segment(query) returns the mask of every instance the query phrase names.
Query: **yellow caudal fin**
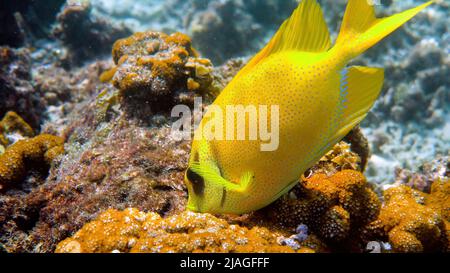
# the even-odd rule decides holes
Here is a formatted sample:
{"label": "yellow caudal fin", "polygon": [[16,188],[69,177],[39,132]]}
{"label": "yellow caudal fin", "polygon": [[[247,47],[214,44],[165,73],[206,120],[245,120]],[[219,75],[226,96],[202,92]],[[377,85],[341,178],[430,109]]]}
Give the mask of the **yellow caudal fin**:
{"label": "yellow caudal fin", "polygon": [[349,58],[353,58],[361,54],[387,36],[412,18],[422,10],[434,2],[430,1],[415,8],[384,18],[376,18],[375,13],[374,6],[370,5],[370,1],[362,0],[349,0],[341,28],[340,33],[336,42],[336,46],[344,49]]}
{"label": "yellow caudal fin", "polygon": [[327,51],[331,46],[331,42],[329,32],[320,7],[316,0],[302,0],[299,5],[290,18],[285,21],[269,43],[256,55],[251,60],[239,73],[236,77],[244,75],[263,60],[273,54],[284,51],[293,51],[320,52]]}
{"label": "yellow caudal fin", "polygon": [[355,66],[341,72],[341,84],[340,88],[342,105],[342,112],[339,123],[341,127],[333,141],[338,141],[346,135],[349,131],[363,120],[373,105],[380,93],[382,88],[384,77],[384,70],[380,68],[373,68],[367,67]]}

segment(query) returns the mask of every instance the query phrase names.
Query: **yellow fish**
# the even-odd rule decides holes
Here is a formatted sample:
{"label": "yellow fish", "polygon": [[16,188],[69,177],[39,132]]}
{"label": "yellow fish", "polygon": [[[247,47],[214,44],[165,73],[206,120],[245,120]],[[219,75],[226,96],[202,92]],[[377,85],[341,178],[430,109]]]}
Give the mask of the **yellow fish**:
{"label": "yellow fish", "polygon": [[[259,209],[273,202],[292,188],[298,181],[299,177],[352,129],[363,120],[374,103],[382,88],[384,77],[384,69],[357,66],[346,68],[348,62],[379,42],[433,2],[433,0],[417,7],[386,18],[376,18],[374,8],[368,0],[349,0],[339,35],[335,44],[331,46],[330,36],[319,4],[314,0],[303,0],[293,14],[281,27],[271,40],[235,77],[217,98],[205,115],[196,131],[185,179],[189,194],[187,209],[199,212],[242,214]],[[279,142],[276,150],[262,151],[263,140],[248,139],[240,140],[212,139],[202,130],[212,122],[224,123],[237,118],[220,116],[210,109],[226,111],[226,107],[232,105],[279,106]],[[244,129],[248,130],[251,126],[246,122]],[[235,130],[239,129],[236,121]]]}

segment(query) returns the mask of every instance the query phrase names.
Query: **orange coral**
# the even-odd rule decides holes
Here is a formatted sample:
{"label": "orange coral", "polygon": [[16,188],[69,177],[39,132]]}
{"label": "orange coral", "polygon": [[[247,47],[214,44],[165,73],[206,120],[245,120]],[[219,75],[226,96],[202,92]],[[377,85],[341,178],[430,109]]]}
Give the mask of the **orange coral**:
{"label": "orange coral", "polygon": [[429,195],[406,186],[401,186],[389,189],[384,192],[384,197],[386,202],[380,213],[378,220],[371,224],[373,230],[382,229],[381,233],[387,237],[394,251],[399,252],[422,252],[447,250],[449,241],[448,221],[445,220],[442,215],[448,216],[448,210],[450,207],[448,194],[449,188],[448,180],[445,184],[439,184],[443,182],[435,182],[433,187],[434,191]]}
{"label": "orange coral", "polygon": [[30,125],[25,122],[17,113],[11,111],[6,113],[6,114],[0,122],[0,145],[6,145],[10,144],[5,135],[8,134],[17,134],[23,137],[30,137],[34,136],[34,132]]}
{"label": "orange coral", "polygon": [[[110,209],[103,213],[95,220],[87,224],[72,237],[60,242],[56,248],[56,252],[148,252],[246,252],[295,252],[290,247],[278,245],[277,240],[277,234],[270,233],[266,228],[254,227],[250,229],[230,224],[225,220],[217,218],[212,215],[189,212],[185,212],[164,219],[155,213],[144,213],[132,208],[121,211]],[[304,248],[298,251],[305,251]]]}
{"label": "orange coral", "polygon": [[55,157],[63,153],[64,149],[63,147],[64,141],[59,137],[43,134],[33,138],[19,141],[9,147],[6,150],[4,154],[0,155],[0,190],[3,190],[11,185],[24,179],[28,170],[34,166],[50,165]]}
{"label": "orange coral", "polygon": [[442,217],[447,221],[450,221],[450,181],[447,179],[442,181],[437,179],[431,186],[431,192],[426,199],[425,204],[429,207],[436,211],[440,212]]}
{"label": "orange coral", "polygon": [[377,218],[380,207],[380,201],[376,195],[369,186],[364,176],[359,172],[351,170],[343,170],[329,177],[322,173],[316,174],[302,182],[288,195],[281,198],[271,206],[264,210],[274,222],[282,224],[289,227],[295,227],[301,224],[305,224],[316,234],[322,239],[333,244],[340,244],[351,238],[357,230]]}

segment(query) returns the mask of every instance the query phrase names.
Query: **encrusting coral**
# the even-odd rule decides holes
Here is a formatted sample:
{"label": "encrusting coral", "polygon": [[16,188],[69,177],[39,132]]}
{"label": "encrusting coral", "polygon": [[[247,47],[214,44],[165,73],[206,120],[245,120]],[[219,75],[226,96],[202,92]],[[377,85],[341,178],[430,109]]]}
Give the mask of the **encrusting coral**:
{"label": "encrusting coral", "polygon": [[18,137],[30,137],[34,136],[34,132],[30,125],[25,122],[17,113],[11,111],[6,113],[6,114],[0,122],[0,145],[6,146],[10,144],[11,141],[8,140],[8,136],[10,135]]}
{"label": "encrusting coral", "polygon": [[192,102],[194,94],[203,95],[207,94],[213,90],[212,84],[213,80],[212,73],[213,67],[209,60],[200,58],[191,45],[191,39],[186,35],[179,33],[168,35],[158,32],[139,32],[125,39],[118,40],[113,47],[113,60],[117,66],[106,72],[101,77],[103,81],[111,79],[115,87],[120,90],[120,95],[126,102],[143,103],[150,106],[156,111],[167,108],[167,105],[173,105],[180,102],[185,103]]}
{"label": "encrusting coral", "polygon": [[101,214],[97,219],[87,224],[72,237],[60,242],[55,251],[61,253],[67,252],[153,252],[163,253],[172,252],[238,252],[242,253],[255,252],[295,252],[292,248],[277,244],[277,235],[264,228],[254,227],[250,229],[231,224],[210,214],[204,214],[189,212],[183,212],[177,215],[162,219],[157,213],[144,213],[132,208],[121,211],[110,209]]}
{"label": "encrusting coral", "polygon": [[449,251],[449,243],[450,235],[449,222],[450,200],[449,196],[450,188],[450,182],[448,181],[437,181],[432,184],[431,194],[427,194],[413,189],[404,185],[388,189],[384,193],[385,204],[380,212],[379,218],[368,226],[368,229],[374,236],[388,240],[394,252],[426,252]]}
{"label": "encrusting coral", "polygon": [[9,147],[0,157],[0,191],[4,190],[9,187],[13,186],[14,183],[19,182],[24,179],[29,169],[38,166],[50,166],[53,160],[64,151],[64,140],[59,137],[50,135],[43,134],[31,139],[21,140]]}
{"label": "encrusting coral", "polygon": [[376,219],[380,208],[381,204],[377,196],[370,187],[362,173],[352,170],[343,170],[329,177],[323,173],[318,173],[301,181],[297,187],[292,190],[289,194],[282,197],[263,211],[272,222],[281,224],[282,226],[294,228],[301,224],[308,226],[312,232],[319,236],[321,239],[333,245],[342,245],[350,240],[354,240],[355,234],[363,227],[367,224]]}

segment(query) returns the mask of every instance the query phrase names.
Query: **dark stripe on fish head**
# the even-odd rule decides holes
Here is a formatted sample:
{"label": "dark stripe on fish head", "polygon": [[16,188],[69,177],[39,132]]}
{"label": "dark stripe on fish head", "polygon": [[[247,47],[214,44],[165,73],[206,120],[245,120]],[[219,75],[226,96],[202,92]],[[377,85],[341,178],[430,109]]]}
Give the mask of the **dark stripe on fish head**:
{"label": "dark stripe on fish head", "polygon": [[204,192],[205,184],[203,177],[193,171],[189,168],[188,167],[186,174],[186,176],[189,181],[192,185],[195,194],[196,194],[200,196],[203,196]]}

